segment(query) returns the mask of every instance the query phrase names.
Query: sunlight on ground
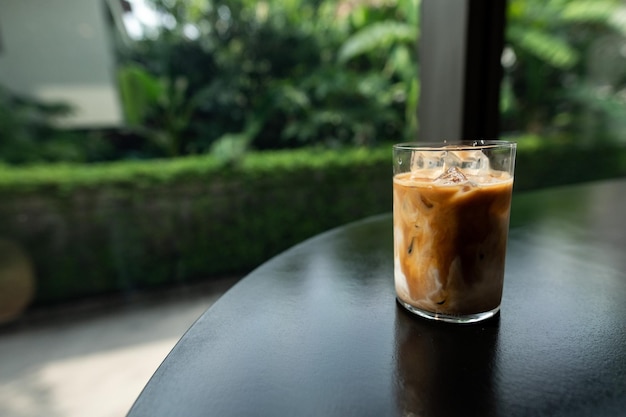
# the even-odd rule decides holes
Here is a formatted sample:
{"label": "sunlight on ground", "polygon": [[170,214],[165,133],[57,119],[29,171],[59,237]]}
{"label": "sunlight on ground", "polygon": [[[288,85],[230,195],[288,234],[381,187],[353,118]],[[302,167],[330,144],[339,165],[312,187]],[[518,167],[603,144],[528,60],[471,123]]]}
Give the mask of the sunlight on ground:
{"label": "sunlight on ground", "polygon": [[28,370],[14,379],[0,385],[0,414],[6,417],[66,416],[117,417],[126,414],[150,377],[177,341],[176,337],[146,344],[51,362],[38,369]]}
{"label": "sunlight on ground", "polygon": [[214,281],[203,286],[190,288],[181,293],[168,293],[159,299],[150,299],[95,311],[71,310],[53,317],[45,316],[44,322],[28,322],[22,325],[0,331],[0,417],[124,417],[154,372],[189,327],[227,290],[238,281],[237,277]]}

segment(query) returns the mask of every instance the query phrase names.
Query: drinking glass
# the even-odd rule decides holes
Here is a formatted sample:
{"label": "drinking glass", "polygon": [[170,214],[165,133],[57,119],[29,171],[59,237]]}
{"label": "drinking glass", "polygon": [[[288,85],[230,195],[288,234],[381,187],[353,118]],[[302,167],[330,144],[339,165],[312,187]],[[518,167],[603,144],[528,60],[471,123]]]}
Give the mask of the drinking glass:
{"label": "drinking glass", "polygon": [[455,323],[474,323],[494,316],[500,311],[505,267],[505,258],[512,194],[516,148],[516,143],[498,140],[479,140],[435,143],[401,143],[393,146],[393,216],[394,238],[394,277],[397,299],[402,306],[421,317]]}

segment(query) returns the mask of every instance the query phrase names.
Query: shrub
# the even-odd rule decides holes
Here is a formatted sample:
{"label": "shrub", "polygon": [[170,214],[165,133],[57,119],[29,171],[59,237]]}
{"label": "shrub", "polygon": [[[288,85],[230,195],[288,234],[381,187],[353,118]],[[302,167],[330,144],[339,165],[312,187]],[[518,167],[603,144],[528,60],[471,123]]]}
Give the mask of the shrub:
{"label": "shrub", "polygon": [[15,240],[29,252],[34,262],[38,280],[37,303],[47,303],[115,291],[126,291],[195,280],[228,273],[248,271],[273,255],[310,236],[343,223],[390,209],[390,152],[388,146],[375,149],[277,151],[246,155],[238,164],[219,164],[215,159],[205,156],[169,160],[102,164],[89,166],[65,165],[0,169],[0,235]]}

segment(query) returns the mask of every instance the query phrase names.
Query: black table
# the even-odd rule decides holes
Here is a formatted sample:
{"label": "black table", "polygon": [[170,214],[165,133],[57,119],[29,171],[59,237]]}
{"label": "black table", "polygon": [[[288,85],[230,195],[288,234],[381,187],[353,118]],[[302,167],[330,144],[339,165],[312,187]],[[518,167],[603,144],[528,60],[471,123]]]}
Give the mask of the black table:
{"label": "black table", "polygon": [[128,416],[425,416],[625,416],[626,406],[626,179],[515,194],[514,198],[502,310],[497,318],[475,325],[455,325],[425,321],[401,309],[394,300],[392,245],[392,216],[377,216],[327,232],[296,246],[262,265],[232,288],[191,327],[152,377]]}

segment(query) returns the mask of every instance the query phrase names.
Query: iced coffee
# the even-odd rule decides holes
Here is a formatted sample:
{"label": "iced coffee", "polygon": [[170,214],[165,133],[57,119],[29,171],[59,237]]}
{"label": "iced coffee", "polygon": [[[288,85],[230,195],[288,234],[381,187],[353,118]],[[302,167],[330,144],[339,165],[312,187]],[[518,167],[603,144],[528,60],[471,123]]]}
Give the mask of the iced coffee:
{"label": "iced coffee", "polygon": [[502,295],[506,248],[512,192],[515,143],[495,141],[437,145],[402,144],[394,146],[393,207],[394,235],[394,273],[397,298],[401,305],[421,316],[455,322],[474,322],[493,316],[498,312]]}

